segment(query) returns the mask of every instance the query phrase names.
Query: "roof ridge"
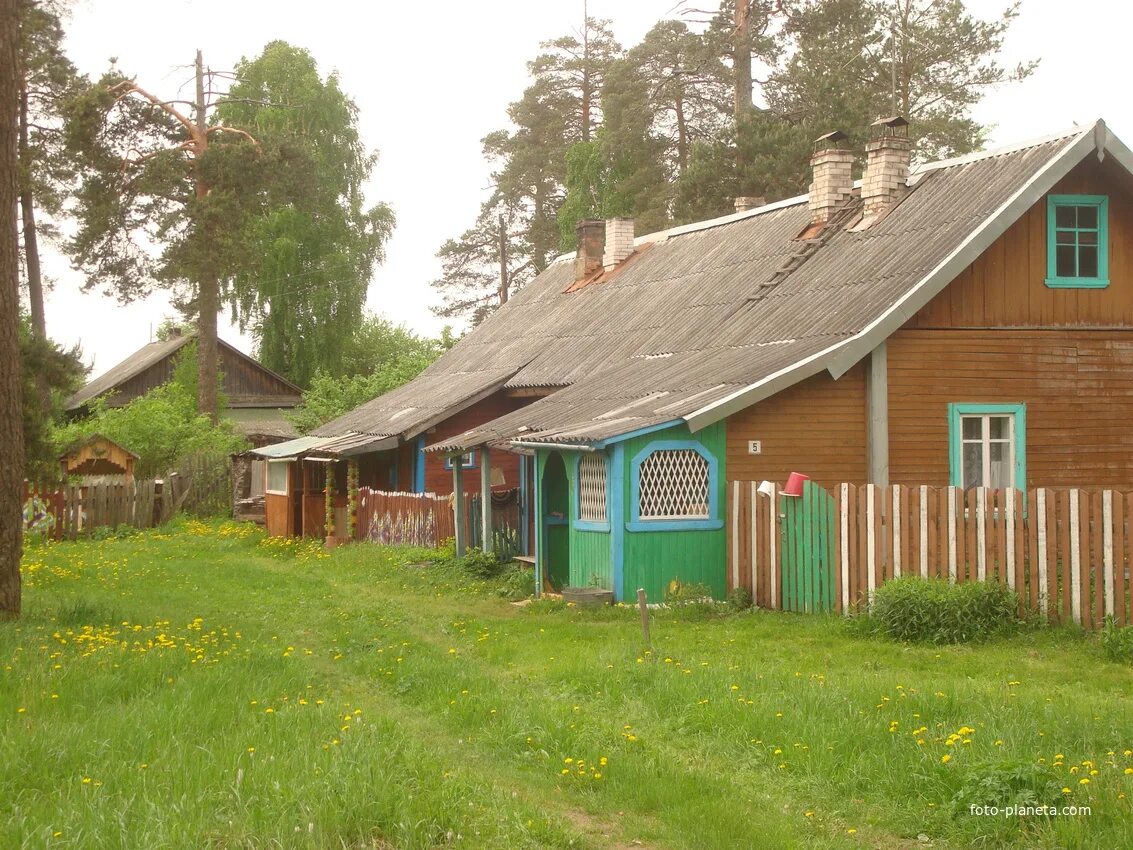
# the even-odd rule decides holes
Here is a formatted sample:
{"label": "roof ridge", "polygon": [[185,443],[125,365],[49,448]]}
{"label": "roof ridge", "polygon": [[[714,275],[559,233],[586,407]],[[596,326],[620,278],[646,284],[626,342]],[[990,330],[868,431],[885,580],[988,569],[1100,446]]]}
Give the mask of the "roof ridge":
{"label": "roof ridge", "polygon": [[983,149],[966,154],[916,165],[910,171],[910,177],[916,177],[935,170],[968,164],[1007,155],[1065,139],[1075,138],[1093,132],[1098,122],[1094,122],[1086,126],[1076,126],[1071,130],[1037,137],[988,149]]}

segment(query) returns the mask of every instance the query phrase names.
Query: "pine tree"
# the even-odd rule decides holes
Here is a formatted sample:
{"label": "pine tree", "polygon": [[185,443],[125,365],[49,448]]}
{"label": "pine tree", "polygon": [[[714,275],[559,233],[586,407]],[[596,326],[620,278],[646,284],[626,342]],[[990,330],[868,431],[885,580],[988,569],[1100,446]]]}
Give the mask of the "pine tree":
{"label": "pine tree", "polygon": [[493,164],[494,193],[481,208],[476,223],[458,239],[446,241],[440,250],[442,276],[432,284],[442,296],[442,304],[434,312],[444,316],[467,316],[477,320],[500,304],[500,262],[498,212],[504,212],[509,233],[518,232],[518,238],[508,239],[505,263],[509,270],[508,291],[514,291],[530,277],[546,268],[558,251],[560,239],[556,213],[565,196],[566,154],[572,145],[591,140],[602,123],[602,86],[612,62],[621,55],[621,48],[611,33],[608,22],[587,18],[580,32],[541,44],[542,52],[528,65],[532,81],[519,100],[511,104],[507,112],[514,129],[494,131],[483,139],[484,157]]}
{"label": "pine tree", "polygon": [[819,126],[842,129],[858,142],[864,140],[870,122],[893,113],[910,119],[918,157],[929,159],[969,152],[983,146],[987,130],[972,119],[971,109],[991,87],[1025,79],[1038,64],[1030,61],[1007,69],[997,59],[1007,32],[1019,9],[1016,2],[997,18],[985,22],[973,16],[959,0],[798,0],[789,5],[784,35],[788,43],[788,56],[775,70],[765,90],[773,111]]}

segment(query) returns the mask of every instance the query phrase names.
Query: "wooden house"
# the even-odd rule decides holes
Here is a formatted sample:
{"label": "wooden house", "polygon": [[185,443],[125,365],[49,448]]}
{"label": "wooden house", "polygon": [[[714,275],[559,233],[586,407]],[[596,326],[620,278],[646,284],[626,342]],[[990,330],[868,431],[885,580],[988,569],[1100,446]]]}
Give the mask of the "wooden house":
{"label": "wooden house", "polygon": [[[1006,148],[913,167],[905,121],[890,119],[875,124],[860,181],[851,176],[857,156],[834,133],[817,140],[810,193],[654,234],[635,236],[631,219],[580,223],[577,254],[561,257],[416,379],[279,450],[278,466],[269,476],[282,494],[280,533],[320,527],[327,463],[339,494],[352,461],[362,481],[397,489],[488,492],[497,476],[524,491],[541,585],[604,586],[625,600],[640,586],[655,600],[673,578],[707,584],[718,597],[728,588],[725,517],[732,482],[786,479],[795,470],[819,482],[1007,487],[1080,486],[1133,488],[1133,433],[1128,428],[1133,337],[1133,153],[1102,123]],[[304,498],[315,521],[302,522]]]}
{"label": "wooden house", "polygon": [[[227,407],[224,413],[254,445],[263,445],[296,436],[296,432],[283,415],[300,403],[302,392],[298,387],[223,340],[218,340],[219,364],[223,377]],[[96,398],[105,397],[109,406],[120,406],[171,380],[178,356],[184,347],[196,339],[196,331],[183,333],[176,328],[167,339],[149,343],[80,389],[66,403],[67,414],[72,418],[83,416]]]}
{"label": "wooden house", "polygon": [[705,583],[720,597],[727,589],[725,512],[730,481],[784,480],[795,470],[827,485],[841,482],[1008,487],[1133,487],[1133,280],[1133,153],[1101,122],[1072,132],[950,160],[912,166],[903,120],[875,124],[861,181],[850,177],[855,154],[841,147],[837,135],[820,138],[812,163],[815,178],[808,195],[632,240],[626,253],[623,221],[606,222],[605,246],[581,224],[578,256],[560,258],[450,353],[454,361],[524,363],[510,380],[563,387],[513,413],[427,447],[441,455],[527,453],[532,459],[538,569],[553,585],[603,585],[625,600],[639,587],[658,600],[671,578]]}

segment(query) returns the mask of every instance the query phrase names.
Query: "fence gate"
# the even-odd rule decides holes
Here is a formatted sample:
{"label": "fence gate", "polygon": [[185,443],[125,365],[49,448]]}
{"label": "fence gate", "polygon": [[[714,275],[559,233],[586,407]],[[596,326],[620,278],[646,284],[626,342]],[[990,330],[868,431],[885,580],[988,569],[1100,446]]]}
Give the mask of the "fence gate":
{"label": "fence gate", "polygon": [[833,497],[822,488],[806,480],[801,497],[779,496],[782,519],[781,532],[782,608],[789,611],[812,612],[833,610],[835,598],[834,555],[835,514]]}

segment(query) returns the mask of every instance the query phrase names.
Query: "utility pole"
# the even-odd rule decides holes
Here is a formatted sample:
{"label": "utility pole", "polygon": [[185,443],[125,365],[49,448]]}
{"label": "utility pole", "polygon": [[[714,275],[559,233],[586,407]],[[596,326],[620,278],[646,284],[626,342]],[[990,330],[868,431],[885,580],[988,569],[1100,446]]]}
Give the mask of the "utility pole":
{"label": "utility pole", "polygon": [[507,236],[504,213],[498,212],[498,229],[499,271],[500,278],[499,293],[499,302],[501,307],[508,302],[509,295],[508,265],[507,252]]}

